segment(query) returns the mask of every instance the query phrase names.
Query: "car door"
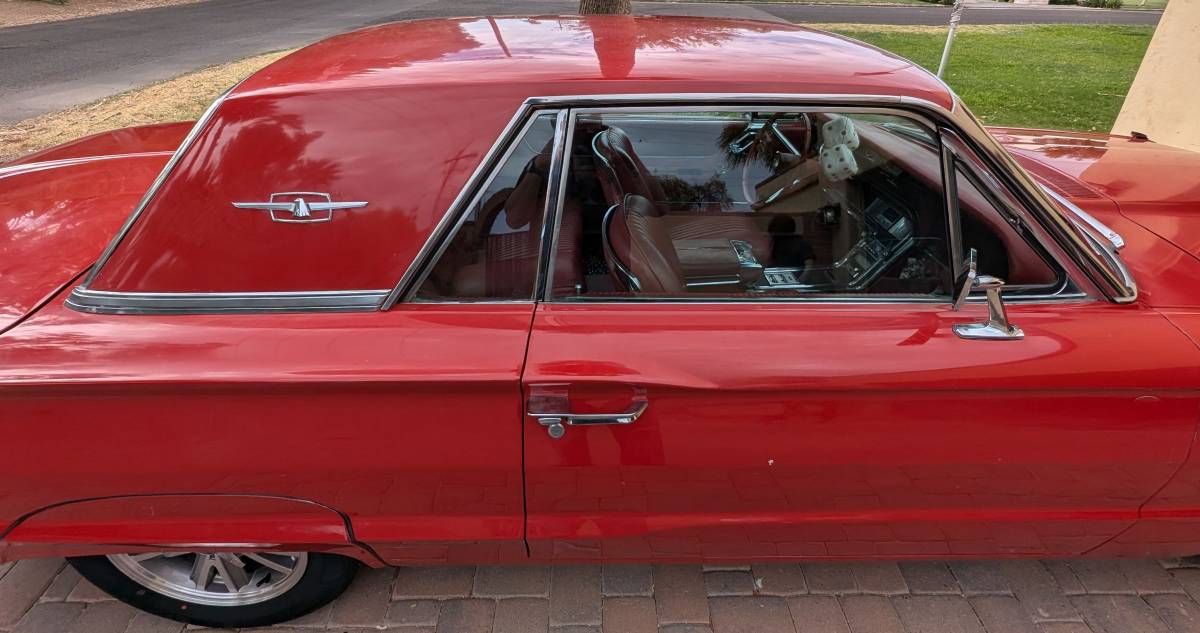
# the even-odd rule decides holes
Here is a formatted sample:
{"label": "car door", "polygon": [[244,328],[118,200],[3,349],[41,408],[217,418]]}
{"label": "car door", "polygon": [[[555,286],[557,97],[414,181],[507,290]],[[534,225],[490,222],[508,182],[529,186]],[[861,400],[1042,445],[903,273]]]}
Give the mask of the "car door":
{"label": "car door", "polygon": [[[625,113],[586,110],[575,113],[566,198],[580,200],[587,278],[569,294],[551,292],[535,314],[523,378],[527,413],[524,425],[527,538],[534,557],[568,560],[704,560],[811,557],[1078,554],[1098,546],[1133,523],[1140,506],[1183,460],[1196,420],[1196,351],[1161,315],[1134,305],[1116,305],[1084,292],[1052,258],[1006,222],[984,217],[977,181],[958,183],[964,218],[946,222],[946,207],[929,202],[942,194],[936,134],[903,114],[804,112],[817,139],[801,162],[771,167],[801,173],[804,161],[820,161],[812,181],[776,195],[787,205],[760,204],[776,192],[760,191],[747,218],[772,235],[772,258],[752,285],[743,260],[742,283],[716,287],[690,281],[686,249],[650,204],[638,211],[640,191],[625,190],[597,199],[588,169],[593,135],[623,126]],[[1009,340],[962,338],[953,326],[985,320],[985,307],[973,299],[958,311],[952,307],[952,255],[977,247],[978,262],[1012,275],[1007,313],[1024,338]],[[855,275],[871,269],[900,241],[911,246],[871,281]],[[760,112],[727,111],[731,125],[763,129]],[[682,107],[677,111],[636,114],[643,129],[648,116],[705,118]],[[689,231],[719,241],[727,225],[694,225]],[[792,233],[770,230],[779,215],[795,220]],[[603,253],[588,252],[588,236],[598,229]],[[855,143],[836,142],[850,120]],[[838,166],[838,157],[856,163],[852,174]],[[731,168],[761,158],[732,157]],[[653,139],[660,152],[670,137]]]}

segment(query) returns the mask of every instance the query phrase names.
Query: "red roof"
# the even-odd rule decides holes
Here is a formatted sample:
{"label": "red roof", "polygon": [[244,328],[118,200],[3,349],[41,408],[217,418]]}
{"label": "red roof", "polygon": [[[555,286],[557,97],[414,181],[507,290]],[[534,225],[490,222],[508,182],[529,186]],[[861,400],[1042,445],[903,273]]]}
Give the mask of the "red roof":
{"label": "red roof", "polygon": [[850,39],[789,24],[757,21],[680,17],[576,16],[566,17],[443,19],[401,22],[356,31],[309,46],[269,66],[245,82],[234,94],[352,89],[387,86],[492,86],[506,90],[514,97],[604,93],[689,92],[756,92],[900,95],[918,97],[950,108],[953,97],[944,84],[928,72],[905,59]]}

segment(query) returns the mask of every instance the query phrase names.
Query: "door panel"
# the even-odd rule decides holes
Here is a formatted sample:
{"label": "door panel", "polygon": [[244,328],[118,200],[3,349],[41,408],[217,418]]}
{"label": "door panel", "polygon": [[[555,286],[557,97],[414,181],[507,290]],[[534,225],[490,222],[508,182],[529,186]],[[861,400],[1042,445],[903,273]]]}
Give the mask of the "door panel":
{"label": "door panel", "polygon": [[[4,442],[22,449],[7,452],[0,487],[0,525],[48,505],[79,499],[124,495],[209,493],[277,496],[315,501],[349,517],[356,540],[370,544],[389,562],[494,561],[524,554],[520,440],[521,398],[519,379],[534,304],[472,305],[400,305],[389,311],[339,314],[276,314],[139,316],[82,314],[63,307],[60,298],[0,340],[0,401]],[[287,516],[261,516],[288,529]]]}
{"label": "door panel", "polygon": [[524,422],[529,543],[535,557],[562,559],[652,559],[673,560],[862,556],[895,557],[1082,553],[1133,523],[1138,509],[1184,460],[1198,414],[1196,349],[1161,316],[1135,307],[1078,303],[1055,307],[1010,306],[1011,317],[1027,334],[1023,341],[965,341],[953,335],[950,325],[979,319],[983,306],[970,305],[963,314],[932,305],[675,304],[543,305],[535,316],[524,383],[572,385],[572,413],[620,410],[620,389],[644,387],[649,407],[632,425],[569,427],[555,440],[532,418]]}

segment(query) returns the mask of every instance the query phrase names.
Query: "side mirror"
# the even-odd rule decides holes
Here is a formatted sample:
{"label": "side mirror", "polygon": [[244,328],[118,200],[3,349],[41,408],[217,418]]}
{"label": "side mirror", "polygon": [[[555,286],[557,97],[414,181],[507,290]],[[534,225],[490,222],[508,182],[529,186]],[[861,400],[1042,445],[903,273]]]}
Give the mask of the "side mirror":
{"label": "side mirror", "polygon": [[[988,275],[977,275],[974,281],[973,287],[986,291],[989,318],[986,322],[978,323],[957,324],[952,327],[955,334],[964,339],[1015,340],[1023,339],[1023,330],[1009,322],[1005,306],[1001,297],[1001,292],[1005,282],[1000,278]],[[964,289],[964,293],[969,293],[969,289]]]}

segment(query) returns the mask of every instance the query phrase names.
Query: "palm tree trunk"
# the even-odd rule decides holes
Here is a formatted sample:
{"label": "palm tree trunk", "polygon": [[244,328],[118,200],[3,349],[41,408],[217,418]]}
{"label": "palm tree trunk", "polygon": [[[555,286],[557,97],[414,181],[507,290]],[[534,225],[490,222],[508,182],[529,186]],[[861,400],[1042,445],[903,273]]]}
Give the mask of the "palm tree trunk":
{"label": "palm tree trunk", "polygon": [[631,0],[580,0],[579,9],[579,14],[632,14]]}

